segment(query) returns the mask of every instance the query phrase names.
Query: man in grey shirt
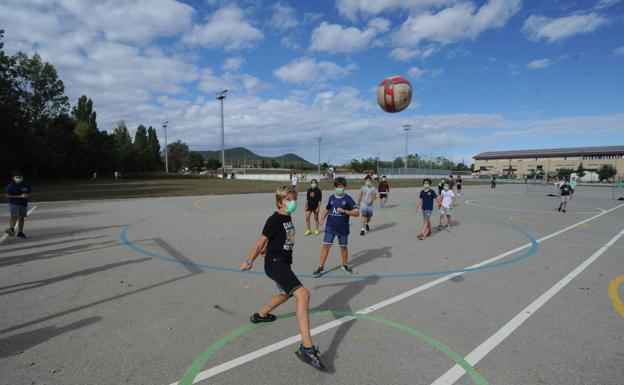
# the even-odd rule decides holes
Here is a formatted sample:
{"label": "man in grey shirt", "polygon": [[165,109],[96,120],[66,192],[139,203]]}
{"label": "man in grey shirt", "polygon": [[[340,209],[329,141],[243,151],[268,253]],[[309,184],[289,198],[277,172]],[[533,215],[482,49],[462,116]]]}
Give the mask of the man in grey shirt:
{"label": "man in grey shirt", "polygon": [[365,176],[365,185],[361,187],[358,197],[357,204],[360,209],[361,217],[360,221],[361,223],[361,228],[360,235],[363,236],[366,232],[370,231],[369,224],[373,214],[373,204],[377,197],[377,190],[372,184],[372,179],[370,175]]}

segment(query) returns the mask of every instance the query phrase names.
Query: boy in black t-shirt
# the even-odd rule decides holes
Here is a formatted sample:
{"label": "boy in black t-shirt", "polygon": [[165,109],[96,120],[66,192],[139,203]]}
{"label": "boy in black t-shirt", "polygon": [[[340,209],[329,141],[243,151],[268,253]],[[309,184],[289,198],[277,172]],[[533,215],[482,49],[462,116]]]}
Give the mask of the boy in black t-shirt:
{"label": "boy in black t-shirt", "polygon": [[567,208],[568,202],[570,198],[571,192],[572,190],[569,184],[564,179],[563,184],[560,188],[560,194],[561,202],[558,208],[559,212],[563,211],[565,214]]}
{"label": "boy in black t-shirt", "polygon": [[251,250],[247,259],[241,266],[241,270],[250,270],[255,259],[261,254],[265,255],[264,269],[267,276],[277,284],[280,293],[273,296],[261,310],[250,317],[252,323],[271,322],[276,320],[276,316],[269,313],[294,295],[296,302],[296,316],[302,340],[299,350],[294,353],[303,361],[321,370],[326,370],[325,366],[321,363],[317,347],[313,345],[309,323],[309,307],[310,293],[301,283],[291,268],[295,237],[295,229],[290,215],[297,209],[297,193],[293,186],[286,185],[279,188],[276,192],[276,205],[279,211],[270,216],[266,222],[260,238]]}
{"label": "boy in black t-shirt", "polygon": [[307,191],[307,197],[305,210],[306,212],[306,232],[304,233],[306,236],[311,234],[310,225],[310,219],[312,214],[314,214],[315,228],[314,235],[319,235],[319,215],[320,203],[322,200],[322,194],[321,190],[317,186],[317,180],[312,178],[311,182],[310,187]]}

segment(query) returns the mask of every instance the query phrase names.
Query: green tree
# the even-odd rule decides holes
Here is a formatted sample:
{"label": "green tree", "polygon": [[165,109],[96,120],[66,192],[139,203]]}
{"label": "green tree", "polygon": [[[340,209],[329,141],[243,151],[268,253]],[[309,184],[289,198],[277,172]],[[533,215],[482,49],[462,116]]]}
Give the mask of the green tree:
{"label": "green tree", "polygon": [[149,155],[148,140],[147,131],[146,127],[141,123],[137,128],[133,145],[133,153],[135,157],[135,170],[140,171],[146,171],[150,168],[148,167],[149,161]]}
{"label": "green tree", "polygon": [[617,174],[617,169],[613,166],[608,164],[604,164],[597,171],[600,181],[607,181],[612,178]]}
{"label": "green tree", "polygon": [[113,133],[114,140],[116,148],[117,165],[120,169],[120,171],[133,171],[132,162],[133,155],[132,152],[132,140],[126,125],[125,121],[121,120],[118,123]]}
{"label": "green tree", "polygon": [[96,113],[93,109],[93,101],[85,96],[87,95],[82,95],[78,100],[78,104],[72,108],[72,114],[77,123],[81,123],[82,122],[86,123],[91,130],[97,131]]}
{"label": "green tree", "polygon": [[190,151],[187,156],[185,160],[185,164],[191,171],[195,172],[199,172],[204,167],[205,163],[205,161],[201,153],[194,151]]}
{"label": "green tree", "polygon": [[184,166],[184,162],[189,153],[189,148],[187,144],[177,140],[176,142],[168,144],[168,151],[169,163],[173,170],[179,170]]}
{"label": "green tree", "polygon": [[584,167],[582,162],[581,162],[578,167],[576,171],[577,177],[579,178],[583,178],[586,174]]}
{"label": "green tree", "polygon": [[271,160],[271,167],[274,168],[279,168],[280,164],[276,160],[272,159],[274,160]]}
{"label": "green tree", "polygon": [[150,126],[148,129],[148,169],[152,171],[157,170],[162,170],[162,159],[160,153],[160,144],[157,135],[157,130]]}
{"label": "green tree", "polygon": [[570,175],[575,171],[572,169],[563,168],[556,171],[559,178],[562,178],[568,180],[570,179]]}
{"label": "green tree", "polygon": [[206,168],[210,170],[216,170],[222,167],[222,165],[221,161],[217,159],[211,158],[206,161]]}

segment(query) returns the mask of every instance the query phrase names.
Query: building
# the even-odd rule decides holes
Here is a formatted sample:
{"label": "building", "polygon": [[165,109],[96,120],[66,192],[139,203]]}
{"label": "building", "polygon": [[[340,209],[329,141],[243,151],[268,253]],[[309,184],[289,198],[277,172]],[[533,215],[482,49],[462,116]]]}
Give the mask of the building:
{"label": "building", "polygon": [[491,173],[510,175],[518,177],[534,174],[556,175],[559,169],[577,169],[582,162],[585,170],[595,171],[605,164],[615,166],[619,180],[624,176],[624,146],[605,146],[601,147],[589,147],[529,150],[483,152],[473,157],[475,161],[474,171],[487,171]]}

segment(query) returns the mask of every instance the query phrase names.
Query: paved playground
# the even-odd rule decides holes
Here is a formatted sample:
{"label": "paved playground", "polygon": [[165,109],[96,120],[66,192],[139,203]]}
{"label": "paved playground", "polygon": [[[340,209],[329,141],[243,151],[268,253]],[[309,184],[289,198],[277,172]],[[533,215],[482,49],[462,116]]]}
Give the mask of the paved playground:
{"label": "paved playground", "polygon": [[[351,218],[350,252],[355,275],[346,275],[340,268],[337,246],[332,249],[326,270],[333,270],[317,279],[310,277],[317,264],[323,235],[304,236],[304,211],[300,208],[294,215],[297,234],[293,267],[311,293],[311,327],[329,371],[325,374],[301,363],[294,355],[299,340],[291,301],[275,312],[283,317],[274,323],[252,326],[248,316],[257,311],[275,291],[275,286],[264,274],[260,260],[248,274],[237,270],[258,236],[267,217],[274,211],[274,195],[267,194],[33,203],[25,231],[30,239],[1,238],[0,261],[0,385],[147,384],[152,385],[225,384],[505,384],[624,385],[624,238],[624,202],[612,199],[612,192],[589,187],[578,189],[566,214],[557,212],[558,198],[549,196],[551,187],[534,188],[523,185],[499,185],[494,191],[487,186],[465,186],[465,194],[459,198],[451,233],[442,229],[424,241],[416,240],[422,216],[414,211],[417,189],[393,189],[387,209],[375,208],[371,232],[360,237],[358,220]],[[9,211],[2,205],[2,221],[6,221]]]}

